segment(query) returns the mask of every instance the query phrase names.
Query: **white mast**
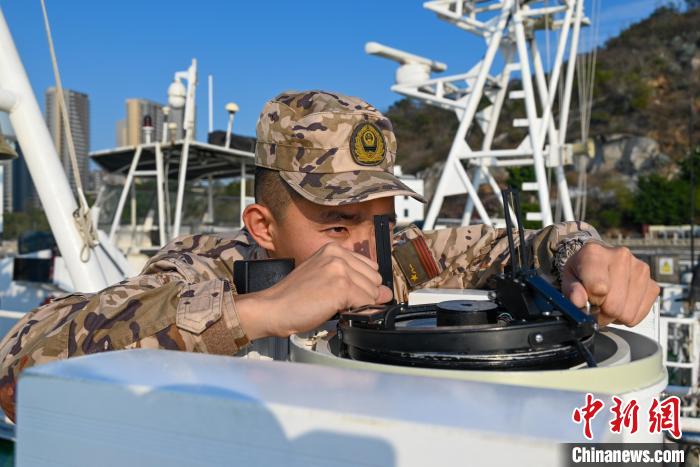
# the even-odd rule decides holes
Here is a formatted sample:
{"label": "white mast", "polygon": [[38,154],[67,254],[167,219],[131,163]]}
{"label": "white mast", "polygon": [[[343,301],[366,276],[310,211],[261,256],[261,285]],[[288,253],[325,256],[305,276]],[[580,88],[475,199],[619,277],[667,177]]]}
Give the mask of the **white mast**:
{"label": "white mast", "polygon": [[[195,126],[195,113],[196,97],[197,75],[197,60],[193,58],[190,67],[185,71],[176,72],[173,83],[170,86],[168,91],[169,97],[169,103],[172,108],[180,108],[184,105],[185,111],[184,118],[185,138],[180,161],[175,213],[175,217],[172,229],[172,238],[179,236],[181,227],[182,213],[190,144],[194,140]],[[185,93],[183,93],[184,87],[181,82],[182,78],[187,81],[187,87]]]}
{"label": "white mast", "polygon": [[81,254],[84,244],[76,225],[72,220],[77,204],[45,123],[1,9],[0,10],[0,110],[8,113],[12,125],[56,241],[66,265],[75,289],[84,292],[91,292],[99,290],[124,278],[124,273],[117,264],[124,265],[123,258],[110,259],[106,251],[108,248],[114,255],[114,249],[108,246],[91,248],[91,253],[85,263],[81,259]]}
{"label": "white mast", "polygon": [[[535,170],[536,182],[523,184],[523,191],[537,191],[540,213],[528,213],[527,220],[539,220],[546,226],[553,222],[546,168],[553,167],[564,220],[573,220],[573,211],[563,168],[570,158],[571,148],[565,144],[567,108],[570,104],[571,86],[580,26],[585,20],[582,13],[584,0],[533,0],[526,2],[511,0],[488,1],[476,0],[433,0],[425,3],[423,7],[436,13],[439,18],[483,38],[486,44],[486,51],[481,61],[466,73],[431,79],[431,72],[444,71],[446,65],[371,42],[366,45],[365,52],[394,60],[400,64],[392,91],[455,112],[460,122],[424,224],[425,229],[433,229],[445,196],[467,192],[468,198],[462,218],[463,225],[468,225],[474,208],[483,223],[494,224],[478,195],[479,186],[487,182],[496,194],[500,196],[500,188],[489,171],[489,167],[531,166]],[[493,148],[494,138],[505,99],[523,100],[526,116],[513,121],[511,126],[527,128],[528,133],[516,148]],[[559,29],[556,57],[547,77],[537,45],[536,31]],[[564,94],[561,98],[562,116],[559,129],[553,115],[556,94],[559,87],[562,65],[568,44],[569,57]],[[478,125],[484,136],[481,148],[472,148],[466,140],[470,130]],[[522,89],[509,90],[508,85],[514,75],[519,75]],[[495,59],[499,51],[502,57],[502,65]],[[478,109],[486,100],[490,103],[486,108]]]}

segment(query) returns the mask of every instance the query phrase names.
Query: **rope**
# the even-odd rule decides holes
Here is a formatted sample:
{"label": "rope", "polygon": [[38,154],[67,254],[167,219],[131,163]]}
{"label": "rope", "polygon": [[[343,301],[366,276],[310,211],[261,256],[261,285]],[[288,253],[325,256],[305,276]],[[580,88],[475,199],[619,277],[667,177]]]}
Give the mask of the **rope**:
{"label": "rope", "polygon": [[90,209],[85,197],[77,160],[73,138],[57,60],[48,17],[45,0],[41,0],[42,9],[45,29],[47,36],[56,86],[59,107],[65,133],[67,146],[77,193],[79,207],[73,213],[73,217],[82,240],[83,244],[81,249],[80,258],[83,263],[89,261],[91,253],[91,249],[99,244],[96,230],[94,225],[90,216]]}
{"label": "rope", "polygon": [[[593,21],[590,32],[587,38],[587,52],[578,55],[576,68],[578,100],[580,119],[581,142],[584,147],[588,148],[588,142],[595,84],[595,73],[597,61],[599,29],[600,0],[593,0],[591,8]],[[576,201],[576,216],[580,221],[585,219],[587,200],[585,194],[587,190],[587,174],[585,165],[582,161],[579,167],[579,176],[578,185],[579,195]]]}
{"label": "rope", "polygon": [[[551,57],[550,34],[551,30],[550,25],[550,14],[545,14],[545,45],[546,51],[545,49],[546,59],[546,70],[551,73]],[[549,4],[549,0],[545,0],[544,9],[548,8]]]}

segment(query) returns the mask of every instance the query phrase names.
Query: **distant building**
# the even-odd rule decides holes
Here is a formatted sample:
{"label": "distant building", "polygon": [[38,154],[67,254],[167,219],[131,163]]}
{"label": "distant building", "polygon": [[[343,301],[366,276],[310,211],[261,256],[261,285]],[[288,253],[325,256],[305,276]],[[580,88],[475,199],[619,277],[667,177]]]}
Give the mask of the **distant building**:
{"label": "distant building", "polygon": [[115,134],[116,147],[128,146],[127,139],[126,118],[121,120],[117,121],[116,125]]}
{"label": "distant building", "polygon": [[[13,161],[7,160],[0,162],[0,166],[2,166],[3,174],[3,196],[2,203],[3,212],[14,212],[13,199],[13,175],[12,171],[13,167]],[[13,143],[9,144],[15,148],[17,145]]]}
{"label": "distant building", "polygon": [[[152,136],[152,141],[161,140],[162,136],[164,117],[162,104],[145,99],[132,98],[126,100],[126,118],[124,131],[126,138],[123,145],[131,146],[140,144],[145,142],[143,130],[144,116],[150,116],[154,130]],[[119,121],[116,126],[119,128]]]}
{"label": "distant building", "polygon": [[[86,94],[64,88],[64,95],[75,149],[78,168],[83,186],[87,186],[89,176],[88,169],[88,155],[90,148],[89,99]],[[47,125],[65,172],[70,181],[71,186],[75,191],[75,182],[69,154],[63,122],[58,104],[58,97],[56,89],[52,87],[45,92],[45,117]]]}
{"label": "distant building", "polygon": [[8,118],[6,114],[0,112],[0,132],[8,143],[15,149],[19,156],[16,160],[2,162],[3,172],[3,208],[4,212],[20,212],[29,210],[40,206],[38,195],[32,180],[20,147],[17,143],[15,135]]}
{"label": "distant building", "polygon": [[12,212],[23,212],[40,207],[40,203],[39,198],[20,147],[16,147],[19,158],[10,162],[11,166],[11,170],[7,170],[5,174],[5,180],[7,180],[7,172],[11,173],[11,188]]}
{"label": "distant building", "polygon": [[[12,188],[13,184],[12,169],[13,161],[5,161],[0,164],[3,170],[2,181],[2,208],[3,212],[13,212],[13,192]],[[8,115],[6,113],[0,112],[0,137],[11,147],[17,152],[18,147],[12,126],[11,126]]]}
{"label": "distant building", "polygon": [[[166,115],[162,104],[147,99],[139,98],[131,98],[126,100],[126,118],[122,120],[117,121],[115,127],[115,139],[117,147],[128,146],[134,146],[145,142],[145,137],[143,129],[144,117],[150,116],[153,127],[152,141],[161,141],[163,137],[163,132]],[[176,123],[176,128],[172,129],[168,139],[180,140],[184,138],[184,109],[170,109],[167,118],[169,123]]]}
{"label": "distant building", "polygon": [[[395,211],[397,215],[397,225],[406,225],[417,222],[422,222],[424,219],[424,204],[409,196],[395,196]],[[421,195],[424,195],[424,181],[411,175],[404,175],[401,166],[394,166],[394,174],[406,185],[411,189]]]}

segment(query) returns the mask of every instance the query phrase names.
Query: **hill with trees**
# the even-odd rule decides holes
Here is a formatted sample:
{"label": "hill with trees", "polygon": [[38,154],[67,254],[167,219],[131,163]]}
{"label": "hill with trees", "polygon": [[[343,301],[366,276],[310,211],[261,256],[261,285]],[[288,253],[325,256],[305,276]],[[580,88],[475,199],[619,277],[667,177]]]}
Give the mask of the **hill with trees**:
{"label": "hill with trees", "polygon": [[[589,179],[587,220],[599,225],[603,230],[637,232],[643,224],[688,224],[690,213],[690,168],[689,147],[700,142],[700,27],[700,0],[689,0],[684,8],[671,5],[661,7],[647,18],[629,27],[603,45],[598,52],[590,135],[596,142],[596,157],[588,163]],[[394,123],[399,143],[398,163],[409,173],[425,171],[434,177],[440,173],[435,166],[446,159],[458,122],[453,113],[403,98],[390,107],[387,113]],[[499,183],[517,186],[533,176],[526,168],[495,172]],[[495,141],[506,147],[521,139],[523,130],[506,127],[502,134],[496,135]],[[569,141],[578,141],[580,134],[575,92],[569,131]],[[457,197],[443,209],[443,214],[460,213],[465,197]],[[504,108],[502,118],[509,119],[524,114],[517,102]],[[576,175],[570,167],[567,176],[573,186]],[[695,156],[695,173],[700,166],[700,156]],[[488,189],[483,193],[488,201]]]}

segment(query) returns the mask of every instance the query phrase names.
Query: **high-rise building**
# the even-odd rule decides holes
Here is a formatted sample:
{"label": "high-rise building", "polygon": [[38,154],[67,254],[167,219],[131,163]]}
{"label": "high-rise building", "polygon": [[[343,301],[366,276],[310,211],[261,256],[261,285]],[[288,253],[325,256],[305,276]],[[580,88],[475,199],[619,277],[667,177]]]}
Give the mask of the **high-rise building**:
{"label": "high-rise building", "polygon": [[[90,147],[89,106],[89,98],[86,94],[64,88],[64,96],[75,149],[78,168],[83,186],[87,186],[89,176],[88,167],[88,155]],[[45,94],[45,118],[56,149],[72,188],[75,189],[75,181],[68,149],[63,121],[58,103],[58,95],[55,87],[50,87]]]}
{"label": "high-rise building", "polygon": [[[0,162],[0,166],[2,166],[3,174],[3,212],[11,212],[15,211],[14,207],[13,192],[13,165],[13,161],[9,160]],[[13,148],[17,146],[16,144],[10,143]]]}
{"label": "high-rise building", "polygon": [[121,120],[117,121],[116,126],[115,133],[116,139],[115,137],[117,147],[127,146],[127,139],[126,118]]}
{"label": "high-rise building", "polygon": [[126,123],[125,128],[126,140],[124,145],[137,145],[145,142],[143,126],[145,116],[150,116],[154,130],[151,137],[153,142],[161,140],[164,120],[163,107],[161,104],[145,99],[134,98],[126,100]]}
{"label": "high-rise building", "polygon": [[11,211],[16,212],[24,212],[40,206],[39,198],[20,147],[17,146],[18,158],[10,162],[10,167],[6,168],[5,179],[7,181],[9,171],[11,180],[10,184],[12,208]]}
{"label": "high-rise building", "polygon": [[[164,106],[156,102],[140,98],[132,98],[126,100],[126,118],[122,120],[117,121],[115,127],[115,137],[117,147],[128,146],[134,146],[145,142],[145,136],[143,130],[144,116],[150,116],[153,127],[152,141],[161,141],[163,133],[165,118]],[[184,109],[170,109],[168,117],[168,123],[175,123],[176,127],[170,131],[169,139],[178,140],[184,138]]]}
{"label": "high-rise building", "polygon": [[6,142],[10,144],[15,150],[19,157],[10,161],[5,161],[1,163],[3,168],[3,206],[4,212],[20,212],[39,207],[39,199],[24,158],[21,149],[17,143],[14,132],[10,124],[8,116],[4,113],[0,113],[0,134],[2,134]]}

